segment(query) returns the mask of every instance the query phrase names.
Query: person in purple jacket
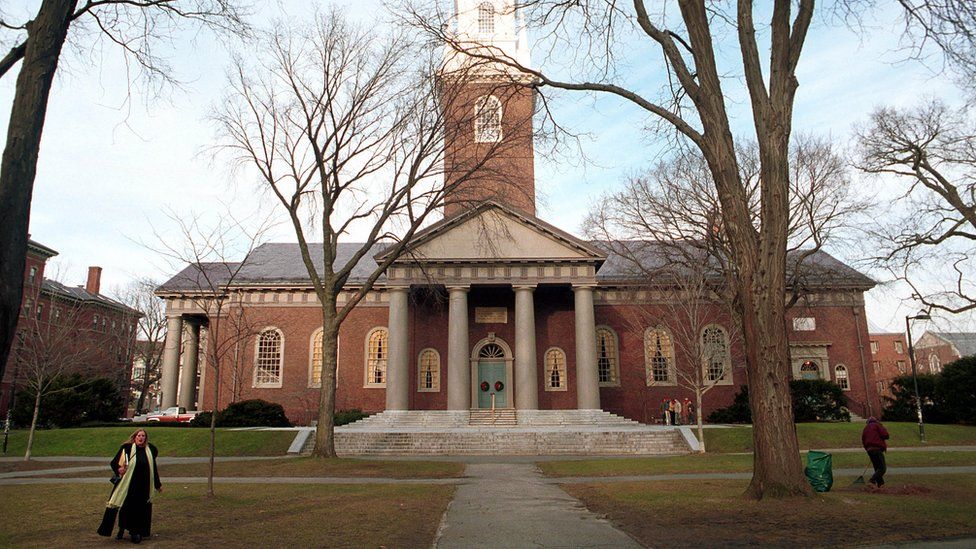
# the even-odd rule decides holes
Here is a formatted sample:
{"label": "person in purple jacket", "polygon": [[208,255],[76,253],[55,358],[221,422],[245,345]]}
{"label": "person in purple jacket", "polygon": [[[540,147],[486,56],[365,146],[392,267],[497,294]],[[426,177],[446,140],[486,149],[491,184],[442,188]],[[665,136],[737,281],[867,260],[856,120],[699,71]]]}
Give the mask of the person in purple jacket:
{"label": "person in purple jacket", "polygon": [[874,468],[874,474],[870,479],[870,483],[879,488],[883,487],[884,483],[883,477],[886,471],[885,454],[887,447],[886,439],[889,439],[889,433],[881,423],[873,417],[870,417],[862,433],[862,444],[865,449]]}

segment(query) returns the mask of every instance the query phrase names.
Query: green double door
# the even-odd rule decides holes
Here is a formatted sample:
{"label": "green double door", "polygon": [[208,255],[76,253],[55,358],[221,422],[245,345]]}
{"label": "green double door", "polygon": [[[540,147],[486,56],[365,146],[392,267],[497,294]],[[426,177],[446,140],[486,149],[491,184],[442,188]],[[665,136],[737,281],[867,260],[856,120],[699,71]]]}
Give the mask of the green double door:
{"label": "green double door", "polygon": [[[478,379],[477,383],[478,403],[478,408],[491,408],[491,395],[495,394],[495,408],[507,408],[508,381],[506,377],[507,370],[506,363],[502,362],[479,362],[478,367]],[[502,390],[496,390],[496,383],[502,382]],[[485,385],[487,383],[488,391],[482,390]]]}

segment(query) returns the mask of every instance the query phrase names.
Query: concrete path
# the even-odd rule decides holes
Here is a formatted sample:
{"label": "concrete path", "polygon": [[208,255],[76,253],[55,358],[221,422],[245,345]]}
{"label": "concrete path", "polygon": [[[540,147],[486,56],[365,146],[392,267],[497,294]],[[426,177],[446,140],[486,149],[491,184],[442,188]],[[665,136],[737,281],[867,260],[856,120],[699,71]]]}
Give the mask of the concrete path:
{"label": "concrete path", "polygon": [[484,463],[467,465],[465,483],[461,484],[443,519],[434,544],[438,548],[567,547],[640,548],[638,543],[604,519],[586,510],[581,503],[548,481],[534,465],[514,463]]}

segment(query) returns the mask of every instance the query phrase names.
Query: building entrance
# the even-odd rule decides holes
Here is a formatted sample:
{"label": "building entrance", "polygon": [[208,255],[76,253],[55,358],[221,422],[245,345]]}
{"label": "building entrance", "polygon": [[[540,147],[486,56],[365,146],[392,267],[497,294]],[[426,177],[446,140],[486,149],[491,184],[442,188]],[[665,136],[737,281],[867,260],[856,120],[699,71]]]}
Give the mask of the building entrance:
{"label": "building entrance", "polygon": [[495,408],[508,408],[509,381],[507,375],[507,365],[505,351],[498,345],[494,343],[489,343],[480,350],[478,359],[476,384],[478,408],[486,409],[492,407],[492,399],[493,395]]}

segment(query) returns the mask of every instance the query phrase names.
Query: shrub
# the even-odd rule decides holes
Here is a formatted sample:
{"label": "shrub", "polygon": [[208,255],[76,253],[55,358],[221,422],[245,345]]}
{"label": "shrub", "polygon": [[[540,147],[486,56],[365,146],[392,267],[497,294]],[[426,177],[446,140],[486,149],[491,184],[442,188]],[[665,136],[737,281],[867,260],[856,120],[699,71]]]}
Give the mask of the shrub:
{"label": "shrub", "polygon": [[365,413],[358,409],[354,409],[350,410],[346,410],[340,411],[335,414],[334,423],[335,426],[339,426],[349,424],[369,416],[369,414]]}
{"label": "shrub", "polygon": [[936,390],[944,407],[946,419],[972,424],[976,424],[976,356],[962,358],[945,366],[941,374]]}
{"label": "shrub", "polygon": [[[258,399],[235,402],[217,413],[216,427],[287,427],[291,426],[281,405]],[[191,420],[190,425],[194,427],[210,427],[212,412],[201,412]]]}
{"label": "shrub", "polygon": [[[850,421],[850,413],[847,407],[847,400],[842,389],[831,381],[823,380],[791,380],[790,385],[795,422],[822,421]],[[743,385],[735,396],[733,402],[727,407],[715,410],[707,417],[710,423],[752,423],[751,412],[749,405],[748,387]]]}
{"label": "shrub", "polygon": [[794,418],[796,422],[829,421],[850,421],[850,413],[847,407],[847,399],[842,389],[831,381],[820,379],[816,380],[791,380],[790,385]]}
{"label": "shrub", "polygon": [[[123,397],[114,381],[106,378],[95,378],[87,379],[79,374],[60,377],[52,382],[41,399],[38,421],[38,427],[69,427],[78,426],[85,422],[114,422],[123,412]],[[17,391],[16,402],[11,412],[12,420],[15,424],[24,427],[29,427],[32,419],[35,401],[35,393],[26,387]]]}
{"label": "shrub", "polygon": [[[896,421],[917,422],[917,414],[913,379],[911,375],[903,375],[894,379],[891,384],[892,397],[884,397],[884,408],[882,412],[882,419],[886,421]],[[926,422],[935,423],[952,423],[952,417],[948,415],[942,398],[939,392],[939,376],[931,374],[919,374],[917,377],[919,393],[922,403],[923,416]]]}

